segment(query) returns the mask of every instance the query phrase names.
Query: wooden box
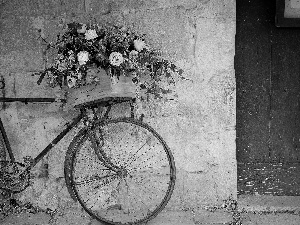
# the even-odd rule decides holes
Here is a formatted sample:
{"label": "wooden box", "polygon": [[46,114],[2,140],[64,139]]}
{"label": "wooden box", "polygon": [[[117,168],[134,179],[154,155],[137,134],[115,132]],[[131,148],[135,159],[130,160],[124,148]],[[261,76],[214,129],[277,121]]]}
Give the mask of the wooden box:
{"label": "wooden box", "polygon": [[132,78],[130,77],[121,76],[113,82],[110,76],[105,73],[101,72],[99,75],[100,80],[99,84],[92,84],[80,87],[80,88],[69,89],[67,95],[67,105],[72,107],[101,99],[101,98],[114,97],[130,97],[135,98],[135,93],[136,87],[134,83],[132,82]]}

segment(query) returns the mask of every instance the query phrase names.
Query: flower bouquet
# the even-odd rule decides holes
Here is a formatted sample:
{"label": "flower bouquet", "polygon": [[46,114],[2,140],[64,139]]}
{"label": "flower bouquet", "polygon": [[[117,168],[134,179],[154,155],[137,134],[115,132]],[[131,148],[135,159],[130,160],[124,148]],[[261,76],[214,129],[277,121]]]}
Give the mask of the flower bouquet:
{"label": "flower bouquet", "polygon": [[[100,26],[96,23],[85,24],[73,22],[67,25],[65,32],[57,36],[56,43],[49,43],[44,39],[47,44],[46,51],[54,48],[55,52],[53,61],[49,67],[39,73],[40,77],[38,83],[47,77],[49,85],[53,87],[59,86],[68,90],[74,105],[99,98],[110,96],[129,96],[131,97],[152,94],[157,98],[161,98],[163,94],[167,93],[171,90],[166,89],[166,85],[159,85],[163,81],[169,84],[174,84],[174,74],[178,75],[182,78],[182,70],[177,68],[174,64],[162,58],[158,51],[151,49],[145,42],[144,35],[139,35],[129,29],[112,25],[106,25]],[[73,97],[81,94],[85,96],[81,96]]]}

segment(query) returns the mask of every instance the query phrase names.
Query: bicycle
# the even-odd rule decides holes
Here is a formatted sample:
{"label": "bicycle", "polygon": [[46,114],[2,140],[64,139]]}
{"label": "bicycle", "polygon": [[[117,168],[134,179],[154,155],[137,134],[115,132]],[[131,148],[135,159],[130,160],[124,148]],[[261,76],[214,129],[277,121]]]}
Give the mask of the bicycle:
{"label": "bicycle", "polygon": [[[34,158],[24,163],[16,162],[0,117],[0,144],[3,143],[0,148],[0,190],[10,193],[15,193],[23,191],[30,185],[30,170],[72,129],[82,123],[82,127],[72,140],[67,150],[64,165],[65,182],[70,195],[74,201],[78,201],[84,210],[92,217],[101,222],[108,224],[136,224],[145,223],[157,216],[165,207],[171,196],[174,188],[176,176],[176,170],[173,156],[167,144],[157,132],[140,118],[135,118],[133,107],[134,99],[126,97],[109,97],[77,106],[80,112],[72,121],[68,122],[62,132],[55,138]],[[130,117],[109,118],[111,107],[120,103],[129,103],[131,108]],[[58,99],[4,98],[0,98],[0,102],[52,102]]]}

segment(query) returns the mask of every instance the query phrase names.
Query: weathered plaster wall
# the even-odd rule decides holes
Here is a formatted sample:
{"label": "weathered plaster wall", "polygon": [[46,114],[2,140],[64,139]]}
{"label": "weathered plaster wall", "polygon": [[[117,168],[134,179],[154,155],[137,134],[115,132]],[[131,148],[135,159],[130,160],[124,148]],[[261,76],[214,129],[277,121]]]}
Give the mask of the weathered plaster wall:
{"label": "weathered plaster wall", "polygon": [[[0,27],[1,31],[0,46],[0,74],[6,78],[6,95],[12,97],[56,97],[55,91],[46,88],[45,84],[39,86],[35,84],[37,77],[31,76],[32,72],[43,68],[43,48],[38,37],[38,28],[47,40],[53,40],[63,23],[72,21],[83,22],[88,21],[90,14],[100,22],[112,22],[134,27],[138,32],[147,34],[151,45],[161,49],[167,58],[172,60],[186,71],[186,75],[191,81],[180,81],[176,87],[178,99],[158,107],[152,114],[147,115],[146,119],[164,138],[174,153],[178,174],[175,191],[168,207],[174,209],[184,209],[216,204],[231,195],[236,196],[237,175],[235,153],[235,76],[234,72],[235,0],[97,0],[22,0],[2,0],[0,4]],[[64,122],[71,118],[74,111],[64,112],[59,105],[51,104],[40,105],[32,104],[10,103],[0,112],[18,160],[27,155],[36,156],[40,149],[46,146],[49,141],[58,134]],[[21,199],[30,201],[42,207],[55,209],[68,203],[72,204],[64,184],[63,173],[63,157],[74,132],[63,139],[35,170],[36,177],[33,185],[20,195]]]}

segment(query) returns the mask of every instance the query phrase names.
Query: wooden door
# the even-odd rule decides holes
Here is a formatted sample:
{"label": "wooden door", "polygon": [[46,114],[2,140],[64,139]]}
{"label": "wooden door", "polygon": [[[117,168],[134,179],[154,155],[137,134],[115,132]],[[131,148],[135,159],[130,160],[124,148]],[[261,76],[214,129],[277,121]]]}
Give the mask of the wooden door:
{"label": "wooden door", "polygon": [[300,97],[300,28],[275,28],[275,17],[276,1],[258,0],[238,0],[237,5],[237,21],[235,65],[237,86],[237,138],[238,186],[239,194],[300,195]]}

